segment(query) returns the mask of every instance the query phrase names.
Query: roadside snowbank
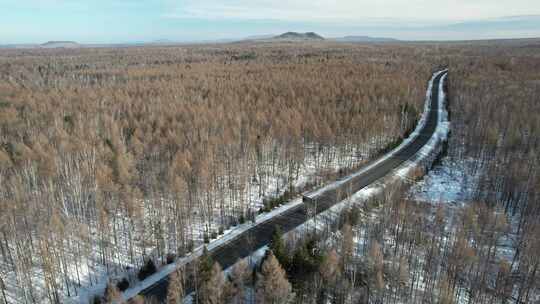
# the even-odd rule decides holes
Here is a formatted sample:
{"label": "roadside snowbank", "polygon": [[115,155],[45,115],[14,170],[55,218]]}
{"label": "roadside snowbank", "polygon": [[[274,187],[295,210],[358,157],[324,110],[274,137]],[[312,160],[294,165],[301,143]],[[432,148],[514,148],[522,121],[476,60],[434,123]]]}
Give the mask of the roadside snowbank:
{"label": "roadside snowbank", "polygon": [[[169,275],[178,268],[178,267],[189,263],[202,255],[204,246],[199,246],[190,254],[185,257],[179,259],[175,262],[164,266],[157,272],[123,293],[123,298],[127,301],[158,282],[165,277]],[[289,203],[281,206],[269,212],[257,216],[254,224],[249,222],[225,231],[223,236],[210,242],[206,247],[210,251],[228,242],[249,229],[259,224],[263,223],[276,216],[288,210],[297,206],[302,203],[302,198],[296,198]]]}

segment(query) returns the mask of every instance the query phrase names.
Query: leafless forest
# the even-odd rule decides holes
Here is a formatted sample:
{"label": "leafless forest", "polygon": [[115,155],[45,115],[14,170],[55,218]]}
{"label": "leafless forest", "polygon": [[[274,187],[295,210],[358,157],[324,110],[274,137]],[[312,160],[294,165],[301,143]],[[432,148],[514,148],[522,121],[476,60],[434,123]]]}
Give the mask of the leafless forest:
{"label": "leafless forest", "polygon": [[[205,255],[199,263],[197,303],[380,303],[534,303],[539,300],[540,230],[540,160],[537,153],[540,143],[540,44],[534,40],[513,42],[377,45],[319,43],[207,45],[203,46],[77,49],[73,50],[0,50],[0,303],[59,303],[90,298],[108,284],[106,301],[119,303],[118,290],[134,284],[149,264],[158,268],[235,227],[309,189],[341,176],[396,145],[414,127],[423,109],[427,81],[436,67],[449,66],[450,73],[448,89],[452,129],[446,157],[467,161],[467,175],[479,177],[474,187],[474,199],[456,207],[414,201],[407,196],[406,186],[391,189],[376,199],[349,209],[340,219],[341,232],[331,237],[315,235],[286,240],[277,231],[268,254],[254,276],[241,262],[227,275]],[[168,302],[179,304],[187,274],[180,270],[171,279]]]}
{"label": "leafless forest", "polygon": [[[396,50],[387,48],[382,57],[376,48],[313,46],[261,46],[237,46],[30,51],[5,51],[1,57],[2,131],[2,275],[10,285],[16,282],[18,298],[31,302],[59,301],[63,295],[72,296],[80,284],[96,284],[100,267],[113,276],[127,267],[138,268],[147,256],[164,263],[168,255],[183,255],[199,243],[213,238],[261,209],[270,209],[276,197],[322,182],[340,170],[355,167],[395,141],[414,125],[423,101],[424,86],[430,68],[396,56]],[[44,283],[44,289],[37,289],[36,277]]]}
{"label": "leafless forest", "polygon": [[[290,275],[298,303],[438,303],[538,303],[540,288],[538,269],[540,262],[539,198],[540,173],[538,153],[539,145],[540,59],[537,41],[514,41],[453,44],[442,44],[432,49],[428,46],[416,46],[420,49],[429,49],[429,56],[440,56],[450,67],[450,78],[448,88],[452,127],[452,133],[444,157],[464,164],[465,178],[460,182],[470,184],[472,195],[470,200],[450,205],[434,202],[414,201],[407,192],[409,185],[397,185],[374,199],[351,206],[341,217],[341,232],[329,240],[327,236],[307,236],[300,239],[274,241],[272,248]],[[302,269],[311,269],[311,275],[299,270],[297,265],[303,265]],[[320,251],[311,251],[315,247]]]}

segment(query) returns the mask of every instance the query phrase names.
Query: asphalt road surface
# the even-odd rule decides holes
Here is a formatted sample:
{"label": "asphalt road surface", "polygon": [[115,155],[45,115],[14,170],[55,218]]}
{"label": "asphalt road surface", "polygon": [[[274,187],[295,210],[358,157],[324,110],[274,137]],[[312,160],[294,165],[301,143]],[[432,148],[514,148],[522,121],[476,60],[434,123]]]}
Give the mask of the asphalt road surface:
{"label": "asphalt road surface", "polygon": [[[444,72],[440,74],[433,80],[431,106],[426,123],[417,137],[401,148],[397,153],[358,176],[346,182],[338,189],[334,188],[319,194],[315,197],[316,203],[314,208],[318,214],[328,209],[343,199],[344,193],[354,193],[375,182],[386,175],[406,161],[413,157],[429,140],[436,130],[438,119],[438,106],[439,84]],[[283,232],[287,232],[299,226],[308,219],[306,202],[295,207],[265,222],[259,224],[227,243],[210,251],[211,256],[225,269],[231,266],[240,258],[247,257],[255,250],[269,244],[271,236],[276,226],[280,226]],[[141,292],[146,299],[152,297],[161,302],[165,301],[168,282],[168,278],[165,278]],[[187,293],[192,292],[191,288],[187,287]]]}

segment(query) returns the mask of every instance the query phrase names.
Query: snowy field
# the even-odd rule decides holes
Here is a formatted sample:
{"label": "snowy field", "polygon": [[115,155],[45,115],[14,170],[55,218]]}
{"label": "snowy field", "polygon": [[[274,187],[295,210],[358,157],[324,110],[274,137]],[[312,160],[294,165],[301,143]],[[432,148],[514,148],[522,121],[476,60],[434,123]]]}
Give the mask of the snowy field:
{"label": "snowy field", "polygon": [[444,157],[439,164],[435,165],[422,180],[411,187],[410,192],[410,197],[415,200],[437,204],[441,203],[446,204],[456,204],[460,205],[471,200],[476,189],[478,181],[478,175],[472,177],[468,172],[468,164],[475,160],[455,161],[448,157]]}

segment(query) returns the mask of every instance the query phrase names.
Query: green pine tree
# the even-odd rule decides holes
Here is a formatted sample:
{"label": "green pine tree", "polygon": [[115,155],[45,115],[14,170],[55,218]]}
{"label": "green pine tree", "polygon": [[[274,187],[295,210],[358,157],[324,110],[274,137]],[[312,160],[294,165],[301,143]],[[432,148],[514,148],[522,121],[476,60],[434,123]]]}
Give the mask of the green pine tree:
{"label": "green pine tree", "polygon": [[290,264],[290,260],[286,250],[285,244],[282,236],[283,236],[282,230],[279,226],[275,226],[272,236],[270,244],[270,249],[276,258],[283,267],[287,269]]}
{"label": "green pine tree", "polygon": [[203,248],[203,252],[198,262],[198,273],[197,286],[198,294],[197,292],[198,303],[202,303],[202,294],[203,286],[205,282],[209,281],[212,274],[212,270],[214,262],[206,246]]}

